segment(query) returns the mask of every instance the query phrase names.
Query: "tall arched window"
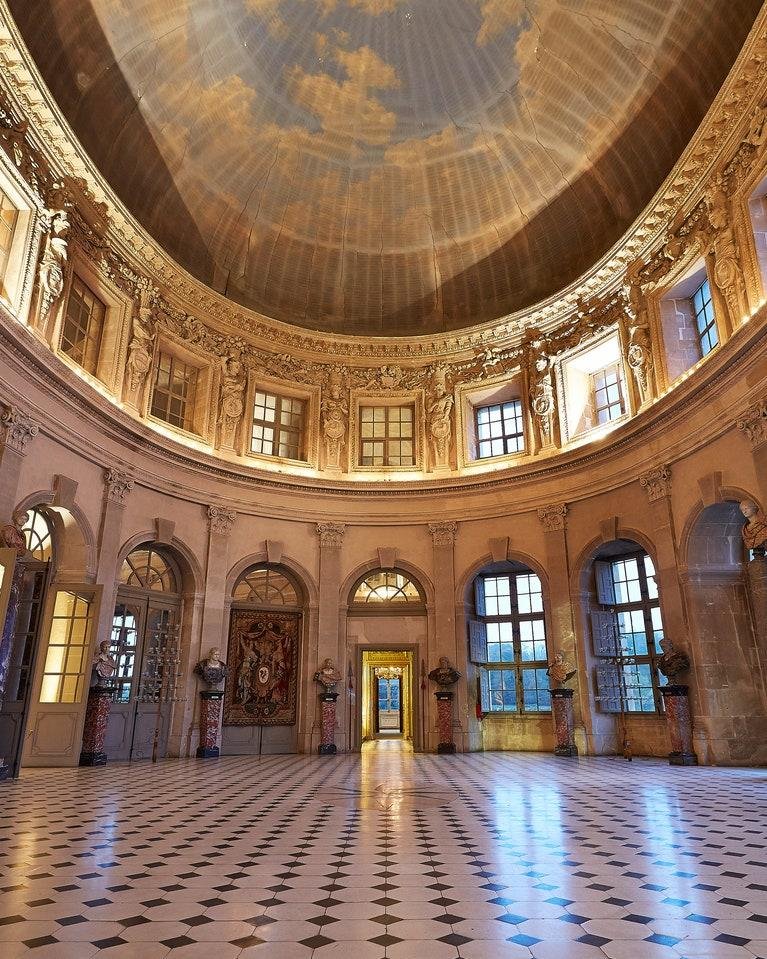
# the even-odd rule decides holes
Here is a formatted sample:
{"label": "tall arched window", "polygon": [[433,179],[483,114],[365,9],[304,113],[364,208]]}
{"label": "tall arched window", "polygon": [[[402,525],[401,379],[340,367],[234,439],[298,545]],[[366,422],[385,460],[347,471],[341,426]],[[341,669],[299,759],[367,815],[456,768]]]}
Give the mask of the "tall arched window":
{"label": "tall arched window", "polygon": [[662,705],[659,687],[667,681],[658,671],[656,661],[662,651],[659,645],[663,637],[663,628],[655,569],[651,558],[637,543],[623,541],[610,544],[601,550],[594,563],[594,578],[597,606],[591,613],[593,651],[597,661],[596,674],[600,709],[605,712],[661,712]]}
{"label": "tall arched window", "polygon": [[474,582],[474,602],[476,618],[470,622],[470,659],[480,667],[481,698],[483,711],[525,714],[551,711],[551,704],[547,666],[548,659],[544,605],[541,581],[533,571],[515,562],[498,571],[489,570],[478,575]]}

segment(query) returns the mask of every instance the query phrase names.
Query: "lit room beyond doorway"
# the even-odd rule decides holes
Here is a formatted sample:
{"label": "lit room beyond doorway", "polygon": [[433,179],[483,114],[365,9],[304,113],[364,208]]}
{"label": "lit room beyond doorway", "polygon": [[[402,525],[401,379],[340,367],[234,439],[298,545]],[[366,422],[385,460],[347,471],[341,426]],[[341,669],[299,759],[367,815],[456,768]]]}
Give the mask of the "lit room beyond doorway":
{"label": "lit room beyond doorway", "polygon": [[362,659],[362,680],[361,737],[363,742],[375,740],[395,740],[412,741],[413,732],[412,715],[413,689],[413,651],[393,650],[365,650]]}

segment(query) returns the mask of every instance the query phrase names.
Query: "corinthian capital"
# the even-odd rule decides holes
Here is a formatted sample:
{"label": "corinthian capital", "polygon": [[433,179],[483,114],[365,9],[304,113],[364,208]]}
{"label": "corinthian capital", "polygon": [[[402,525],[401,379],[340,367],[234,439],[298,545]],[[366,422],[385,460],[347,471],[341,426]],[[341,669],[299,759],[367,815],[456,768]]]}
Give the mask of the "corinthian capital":
{"label": "corinthian capital", "polygon": [[132,476],[125,471],[114,467],[110,467],[105,470],[104,481],[107,488],[108,500],[121,506],[125,505],[128,494],[133,490],[134,484],[134,480]]}
{"label": "corinthian capital", "polygon": [[346,525],[342,523],[317,523],[316,528],[320,541],[320,548],[339,548],[342,546]]}
{"label": "corinthian capital", "polygon": [[647,494],[649,501],[653,502],[663,498],[669,496],[671,492],[671,472],[669,466],[662,466],[650,470],[640,476],[640,484]]}
{"label": "corinthian capital", "polygon": [[563,531],[566,527],[566,522],[567,508],[566,504],[553,504],[538,509],[538,517],[546,532]]}
{"label": "corinthian capital", "polygon": [[21,454],[25,454],[29,443],[39,433],[39,427],[26,412],[16,406],[8,405],[0,417],[0,421],[4,430],[4,438],[5,446],[10,448]]}
{"label": "corinthian capital", "polygon": [[439,522],[437,523],[429,523],[429,530],[433,539],[433,545],[436,547],[446,547],[454,545],[458,528],[457,522]]}
{"label": "corinthian capital", "polygon": [[767,438],[767,400],[761,400],[749,407],[744,415],[737,420],[737,427],[746,437],[753,447],[760,446]]}
{"label": "corinthian capital", "polygon": [[210,532],[224,535],[229,535],[233,528],[236,517],[236,512],[222,507],[212,505],[208,507],[207,513]]}

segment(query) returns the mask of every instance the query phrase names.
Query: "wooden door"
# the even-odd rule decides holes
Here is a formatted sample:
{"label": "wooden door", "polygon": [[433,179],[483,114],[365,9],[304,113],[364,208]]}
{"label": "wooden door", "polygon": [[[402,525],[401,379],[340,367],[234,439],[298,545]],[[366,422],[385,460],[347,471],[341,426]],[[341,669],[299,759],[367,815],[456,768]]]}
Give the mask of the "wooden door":
{"label": "wooden door", "polygon": [[30,563],[18,565],[16,572],[18,591],[18,609],[12,641],[12,647],[4,697],[0,706],[0,756],[11,769],[11,776],[17,776],[19,771],[36,661],[39,649],[40,632],[48,574],[48,563]]}

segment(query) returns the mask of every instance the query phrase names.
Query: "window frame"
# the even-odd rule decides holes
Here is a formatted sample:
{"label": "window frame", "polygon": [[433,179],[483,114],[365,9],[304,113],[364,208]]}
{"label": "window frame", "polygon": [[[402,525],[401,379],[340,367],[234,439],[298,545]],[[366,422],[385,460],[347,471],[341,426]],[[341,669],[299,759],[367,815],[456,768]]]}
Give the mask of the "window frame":
{"label": "window frame", "polygon": [[[103,300],[82,277],[79,272],[73,271],[68,287],[67,297],[63,306],[58,341],[59,353],[90,375],[98,377],[106,330],[108,306]],[[94,315],[93,309],[89,311],[85,329],[79,324],[80,316],[75,320],[69,315],[73,302],[73,295],[78,285],[92,298],[94,306],[98,306],[101,312],[97,334],[93,337],[92,330]],[[68,349],[64,346],[65,334],[70,321],[80,333],[84,333],[80,340],[86,344],[81,361],[70,352],[77,344],[73,341]],[[77,291],[81,305],[87,301]],[[88,344],[93,344],[91,356]]]}
{"label": "window frame", "polygon": [[[662,654],[659,644],[665,633],[660,597],[654,560],[645,550],[639,549],[612,557],[595,561],[594,568],[597,608],[595,612],[611,616],[614,624],[615,655],[607,656],[599,654],[595,643],[592,651],[598,664],[614,664],[621,680],[618,685],[620,704],[620,710],[602,709],[600,691],[597,687],[597,702],[601,712],[641,716],[660,716],[664,713],[661,689],[667,683],[659,672],[657,664]],[[632,709],[623,707],[630,699],[625,690],[633,685],[625,683],[625,669],[633,667],[649,666],[650,671],[651,687],[637,686],[641,689],[652,688],[653,709]],[[619,623],[620,614],[630,614],[635,612],[641,613],[647,650],[647,654],[623,653]],[[615,583],[614,568],[617,563],[635,561],[637,565],[640,599],[618,602],[615,598]],[[607,602],[602,598],[607,586],[599,585],[604,568],[609,568],[611,588],[613,592],[613,602]],[[657,609],[660,626],[660,638],[655,642],[656,629],[652,617],[652,609]],[[649,583],[651,579],[655,582],[656,596],[650,596]],[[646,560],[650,561],[653,571],[651,575],[647,573]]]}
{"label": "window frame", "polygon": [[[709,278],[705,276],[701,284],[690,297],[692,312],[698,336],[698,343],[702,359],[708,356],[720,343],[716,314],[716,308]],[[701,317],[705,322],[701,329]],[[697,304],[700,297],[700,305]],[[712,340],[712,330],[714,335]]]}
{"label": "window frame", "polygon": [[[272,388],[256,385],[250,405],[251,414],[250,427],[247,443],[249,455],[267,457],[273,460],[284,460],[307,463],[307,432],[309,412],[309,398],[301,396],[278,392]],[[273,447],[279,449],[282,433],[293,435],[296,431],[283,425],[281,421],[283,406],[285,402],[301,404],[300,425],[298,432],[297,456],[287,455],[277,452],[268,452],[253,449],[254,438],[253,433],[255,427],[260,426],[266,429],[272,429],[274,434],[272,441]],[[255,414],[259,394],[275,400],[275,418],[273,422],[265,420],[257,420]]]}
{"label": "window frame", "polygon": [[4,275],[0,279],[0,301],[5,309],[9,310],[17,320],[25,324],[30,322],[30,311],[37,272],[35,266],[39,253],[41,234],[38,224],[42,211],[38,208],[39,201],[5,153],[0,150],[0,189],[7,197],[11,206],[18,210]]}
{"label": "window frame", "polygon": [[[422,615],[426,612],[427,602],[423,588],[416,578],[406,570],[400,567],[384,568],[380,567],[367,570],[356,579],[349,592],[348,610],[350,615]],[[419,597],[418,601],[406,601],[402,602],[382,601],[362,602],[355,599],[357,593],[362,584],[373,575],[380,574],[393,574],[401,576],[415,588]]]}
{"label": "window frame", "polygon": [[[386,393],[359,389],[351,393],[351,412],[349,428],[349,442],[350,450],[349,461],[351,470],[362,473],[413,474],[424,470],[424,451],[426,447],[425,432],[424,399],[422,390],[392,390]],[[369,407],[413,407],[413,465],[377,466],[363,465],[361,439],[362,409]]]}
{"label": "window frame", "polygon": [[[476,440],[476,460],[489,460],[497,457],[516,456],[524,455],[527,450],[527,439],[525,425],[525,411],[520,397],[515,397],[492,403],[479,404],[472,407]],[[495,409],[499,410],[502,431],[500,437],[490,437],[483,439],[480,434],[484,424],[480,423],[480,415],[485,412],[489,413]],[[518,432],[506,432],[506,422],[505,409],[510,406],[514,407],[513,419],[515,424],[518,428]],[[504,450],[499,453],[482,453],[482,443],[492,443],[498,440],[503,444]],[[508,449],[508,443],[512,440],[517,441],[517,449]],[[492,418],[487,425],[492,425]]]}
{"label": "window frame", "polygon": [[[195,441],[211,444],[214,436],[215,412],[213,399],[217,394],[220,378],[216,376],[209,356],[203,356],[164,333],[157,337],[148,387],[145,391],[143,410],[147,420],[161,429],[176,433]],[[190,424],[190,428],[179,427],[156,415],[153,410],[160,355],[172,356],[189,367],[197,369],[197,385]]]}
{"label": "window frame", "polygon": [[[623,380],[621,363],[617,361],[591,373],[591,395],[593,414],[594,428],[608,425],[619,420],[627,414],[627,408],[623,386]],[[615,383],[606,383],[602,386],[597,386],[597,377],[604,377],[606,382],[607,375],[613,372],[615,376]],[[612,386],[617,387],[618,400],[609,400],[609,391]],[[608,412],[608,419],[600,421],[600,413],[605,410]],[[605,403],[600,403],[599,392],[605,392]],[[612,414],[613,408],[617,406],[618,410],[616,415]]]}
{"label": "window frame", "polygon": [[[474,664],[480,669],[480,686],[482,706],[487,715],[515,716],[519,718],[548,716],[552,713],[550,682],[547,674],[549,654],[548,643],[549,631],[545,588],[543,580],[536,571],[528,568],[479,573],[474,579],[474,590],[475,621],[483,625],[484,662]],[[487,626],[509,624],[511,635],[512,659],[490,660]],[[501,686],[496,688],[503,694],[506,679],[504,673],[514,673],[515,708],[484,709],[485,704],[490,702],[490,693],[494,691],[491,681],[491,673],[501,671]],[[486,581],[504,579],[509,581],[510,612],[506,614],[487,614]],[[527,660],[522,658],[522,642],[540,642],[532,632],[532,640],[522,640],[522,623],[541,623],[543,632],[544,658]],[[526,613],[520,612],[520,592],[518,583],[521,578],[536,578],[540,586],[541,611],[532,610]],[[541,689],[545,689],[549,703],[548,708],[525,709],[525,673],[535,676],[536,702],[538,706]],[[503,655],[504,640],[499,639],[499,655]],[[539,686],[537,681],[543,672],[545,687]]]}

